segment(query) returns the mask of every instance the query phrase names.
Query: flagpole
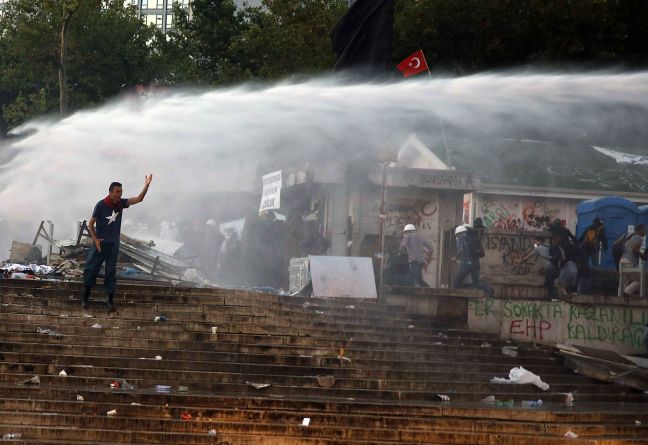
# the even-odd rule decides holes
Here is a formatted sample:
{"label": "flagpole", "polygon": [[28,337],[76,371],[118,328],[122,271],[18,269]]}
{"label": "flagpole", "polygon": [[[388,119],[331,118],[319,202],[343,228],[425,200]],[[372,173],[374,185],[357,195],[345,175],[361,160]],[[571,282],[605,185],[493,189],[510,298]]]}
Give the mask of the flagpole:
{"label": "flagpole", "polygon": [[380,231],[379,235],[380,241],[380,264],[379,287],[379,294],[382,300],[383,283],[384,281],[385,253],[385,246],[384,227],[385,213],[384,209],[385,203],[385,194],[386,186],[385,188],[386,176],[386,162],[384,162],[382,166],[381,202],[380,209]]}
{"label": "flagpole", "polygon": [[432,79],[431,72],[429,68],[429,64],[427,62],[424,54],[422,50],[421,52],[422,56],[425,63],[425,65],[427,69],[428,74],[430,79]]}

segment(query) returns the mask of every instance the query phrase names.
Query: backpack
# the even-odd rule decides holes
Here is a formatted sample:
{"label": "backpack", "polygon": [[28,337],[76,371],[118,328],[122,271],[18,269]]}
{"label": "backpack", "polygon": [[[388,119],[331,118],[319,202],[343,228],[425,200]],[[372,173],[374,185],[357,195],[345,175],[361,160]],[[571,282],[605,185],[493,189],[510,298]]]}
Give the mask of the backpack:
{"label": "backpack", "polygon": [[486,255],[482,245],[476,232],[469,231],[466,235],[466,243],[468,251],[469,256],[473,258],[482,258]]}
{"label": "backpack", "polygon": [[595,248],[599,246],[597,246],[599,236],[600,228],[595,228],[591,227],[586,230],[584,235],[582,243],[583,247]]}

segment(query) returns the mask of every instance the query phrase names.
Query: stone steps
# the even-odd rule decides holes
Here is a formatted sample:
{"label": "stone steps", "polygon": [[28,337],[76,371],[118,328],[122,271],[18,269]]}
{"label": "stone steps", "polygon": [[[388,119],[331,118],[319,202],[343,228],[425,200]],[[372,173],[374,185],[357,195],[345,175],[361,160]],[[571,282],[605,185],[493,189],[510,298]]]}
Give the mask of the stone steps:
{"label": "stone steps", "polygon": [[[295,298],[228,289],[195,289],[119,284],[118,312],[110,314],[102,307],[103,295],[93,292],[94,305],[86,312],[79,307],[79,283],[36,283],[0,279],[0,433],[21,432],[24,438],[13,443],[86,444],[151,443],[206,444],[449,444],[562,444],[568,429],[579,435],[570,443],[606,445],[645,443],[648,432],[647,396],[615,385],[601,384],[571,373],[549,350],[530,344],[509,344],[518,347],[518,358],[503,356],[501,346],[510,345],[495,336],[469,332],[459,326],[439,327],[433,319],[409,316],[403,307],[394,307],[373,301]],[[546,393],[531,385],[491,385],[492,376],[506,377],[510,368],[521,365],[536,373],[552,386]],[[500,401],[514,400],[514,407],[501,407],[479,401],[490,394]],[[317,375],[334,375],[335,386],[323,389],[317,382]],[[541,399],[545,402],[542,408],[522,408],[520,401]],[[110,382],[126,379],[135,389],[110,389]],[[564,406],[565,391],[577,394],[574,407]],[[34,375],[40,376],[40,385],[20,384]],[[38,327],[51,329],[62,336],[37,334]],[[171,393],[156,392],[155,385],[171,385]],[[272,384],[264,389],[254,389],[248,382]],[[157,315],[166,315],[168,322],[153,322]],[[300,426],[304,416],[312,419],[309,427]],[[450,402],[441,402],[438,393],[451,396]],[[217,439],[206,434],[211,428],[218,432]],[[182,420],[181,414],[191,414],[191,420]],[[105,415],[116,408],[117,416]],[[64,368],[68,377],[57,375]],[[90,328],[100,322],[102,329]]]}

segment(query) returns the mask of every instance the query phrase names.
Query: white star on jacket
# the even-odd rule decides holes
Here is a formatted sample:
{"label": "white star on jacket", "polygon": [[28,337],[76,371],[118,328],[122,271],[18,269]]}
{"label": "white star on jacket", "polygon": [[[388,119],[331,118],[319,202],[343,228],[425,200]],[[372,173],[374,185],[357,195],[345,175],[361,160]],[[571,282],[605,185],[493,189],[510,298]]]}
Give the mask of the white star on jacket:
{"label": "white star on jacket", "polygon": [[113,212],[111,216],[105,218],[108,219],[108,224],[110,224],[114,222],[119,214],[119,212],[115,212],[113,209]]}

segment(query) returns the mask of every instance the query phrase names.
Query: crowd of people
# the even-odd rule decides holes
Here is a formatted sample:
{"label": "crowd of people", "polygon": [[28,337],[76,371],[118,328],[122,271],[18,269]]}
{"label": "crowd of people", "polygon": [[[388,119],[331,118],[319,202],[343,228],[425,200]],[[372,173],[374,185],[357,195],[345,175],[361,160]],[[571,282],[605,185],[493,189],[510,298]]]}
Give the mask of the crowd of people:
{"label": "crowd of people", "polygon": [[[603,256],[607,253],[609,245],[604,223],[597,216],[578,238],[557,219],[549,224],[547,233],[542,233],[535,238],[533,248],[526,256],[514,260],[514,264],[524,264],[531,260],[543,262],[541,269],[544,276],[544,286],[550,298],[560,298],[572,292],[585,293],[592,292],[592,269],[600,265]],[[385,269],[385,284],[392,285],[429,287],[423,278],[424,267],[428,264],[433,252],[432,245],[419,234],[413,224],[407,224],[404,228],[403,236],[397,251],[391,251]],[[453,280],[453,288],[474,288],[483,290],[486,295],[493,296],[493,289],[481,280],[480,259],[484,257],[483,236],[485,228],[481,218],[476,218],[472,225],[464,224],[457,226],[454,230],[456,253],[450,260],[459,262],[459,268]],[[613,242],[612,253],[616,267],[637,267],[640,260],[648,260],[648,252],[644,253],[643,247],[646,231],[644,224],[638,224],[632,233],[626,234]],[[632,295],[639,291],[639,279],[637,273],[623,274],[622,288],[625,295]]]}

